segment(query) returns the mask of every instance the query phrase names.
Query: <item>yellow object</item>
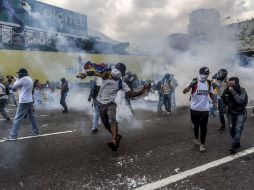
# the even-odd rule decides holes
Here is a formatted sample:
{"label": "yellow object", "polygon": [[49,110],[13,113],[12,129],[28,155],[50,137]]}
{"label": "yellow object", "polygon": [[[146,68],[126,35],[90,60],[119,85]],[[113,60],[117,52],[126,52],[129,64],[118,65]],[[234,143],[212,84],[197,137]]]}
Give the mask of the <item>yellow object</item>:
{"label": "yellow object", "polygon": [[33,79],[39,79],[41,83],[43,83],[48,80],[51,81],[58,81],[64,77],[71,82],[86,82],[90,80],[89,78],[85,80],[81,80],[75,77],[83,70],[83,66],[79,64],[79,57],[82,56],[82,62],[89,61],[96,63],[102,63],[115,64],[119,62],[126,64],[127,69],[135,73],[140,77],[144,76],[140,76],[142,69],[148,61],[150,57],[146,56],[122,55],[94,54],[69,53],[57,52],[49,52],[33,51],[11,50],[0,50],[0,75],[4,76],[4,77],[8,75],[17,76],[16,72],[21,68],[26,68]]}

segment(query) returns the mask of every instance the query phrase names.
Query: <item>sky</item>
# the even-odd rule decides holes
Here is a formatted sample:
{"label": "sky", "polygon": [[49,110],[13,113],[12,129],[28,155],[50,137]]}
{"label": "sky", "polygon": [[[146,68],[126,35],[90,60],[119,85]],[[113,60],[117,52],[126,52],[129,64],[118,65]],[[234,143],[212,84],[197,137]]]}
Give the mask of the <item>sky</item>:
{"label": "sky", "polygon": [[[138,44],[144,45],[149,44],[154,44],[159,41],[163,41],[168,34],[179,32],[187,32],[188,20],[188,16],[193,10],[201,8],[215,8],[221,13],[221,22],[224,23],[235,22],[244,20],[254,18],[254,0],[74,0],[40,0],[43,2],[81,13],[88,16],[88,26],[103,33],[112,38],[122,42],[129,42],[133,45],[138,46]],[[224,19],[228,17],[231,19]]]}

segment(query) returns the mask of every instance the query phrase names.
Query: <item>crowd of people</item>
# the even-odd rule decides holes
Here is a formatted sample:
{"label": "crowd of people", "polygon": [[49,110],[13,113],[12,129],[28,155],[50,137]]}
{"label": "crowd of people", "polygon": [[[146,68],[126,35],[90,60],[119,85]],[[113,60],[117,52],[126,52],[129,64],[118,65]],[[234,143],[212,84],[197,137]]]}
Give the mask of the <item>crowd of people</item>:
{"label": "crowd of people", "polygon": [[[190,117],[193,125],[194,137],[194,144],[198,146],[201,153],[206,151],[205,145],[209,115],[216,116],[216,109],[219,113],[219,123],[218,130],[225,130],[227,125],[232,139],[232,144],[229,150],[233,155],[240,147],[240,140],[245,120],[246,120],[246,106],[248,102],[248,96],[246,90],[240,86],[240,80],[236,77],[232,77],[228,78],[228,73],[226,69],[220,69],[217,73],[212,76],[212,80],[208,79],[210,72],[208,67],[201,67],[198,76],[190,81],[183,90],[184,94],[190,92],[190,100],[191,104],[190,111]],[[122,137],[119,133],[118,122],[116,118],[116,109],[117,105],[115,99],[119,90],[125,91],[124,100],[132,115],[135,116],[131,103],[132,98],[145,94],[152,90],[157,90],[159,98],[157,109],[158,113],[163,113],[162,110],[164,104],[166,116],[171,116],[172,109],[176,107],[176,102],[175,93],[178,83],[173,74],[166,73],[164,77],[156,83],[151,84],[147,83],[138,88],[134,88],[137,77],[132,72],[126,72],[126,66],[119,62],[115,67],[104,72],[98,72],[95,70],[87,70],[80,73],[79,78],[84,79],[87,77],[95,77],[91,84],[91,90],[87,101],[92,102],[94,109],[92,127],[92,133],[98,132],[98,123],[100,118],[105,128],[112,136],[111,140],[106,144],[114,151],[118,150],[120,142]],[[8,76],[6,84],[0,77],[0,111],[7,123],[11,120],[5,110],[6,105],[12,101],[14,105],[18,106],[9,137],[5,138],[6,141],[16,141],[18,136],[18,131],[22,120],[26,117],[30,118],[32,129],[31,135],[39,135],[40,133],[34,113],[34,104],[42,104],[42,100],[46,95],[48,101],[52,101],[51,93],[57,89],[61,89],[61,94],[60,103],[63,108],[63,113],[68,113],[68,108],[66,102],[66,98],[69,91],[69,83],[64,77],[59,84],[47,81],[43,85],[37,79],[33,82],[26,69],[22,68],[18,71],[18,78]],[[18,104],[17,102],[14,92],[18,90]],[[226,126],[225,114],[228,122]]]}

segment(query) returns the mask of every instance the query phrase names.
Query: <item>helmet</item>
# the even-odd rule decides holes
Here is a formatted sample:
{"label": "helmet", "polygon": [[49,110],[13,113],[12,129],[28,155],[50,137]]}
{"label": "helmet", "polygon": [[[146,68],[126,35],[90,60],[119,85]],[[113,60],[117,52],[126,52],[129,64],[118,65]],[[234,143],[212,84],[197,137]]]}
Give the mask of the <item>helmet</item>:
{"label": "helmet", "polygon": [[227,77],[228,73],[227,70],[222,68],[222,69],[219,70],[217,74],[217,79],[219,80],[223,80]]}
{"label": "helmet", "polygon": [[169,79],[171,75],[168,73],[166,73],[164,77],[165,78]]}
{"label": "helmet", "polygon": [[122,76],[124,76],[125,75],[126,67],[123,63],[117,63],[115,67],[117,69],[120,71]]}
{"label": "helmet", "polygon": [[200,68],[199,73],[201,75],[209,75],[209,68],[205,67],[201,67],[203,68]]}

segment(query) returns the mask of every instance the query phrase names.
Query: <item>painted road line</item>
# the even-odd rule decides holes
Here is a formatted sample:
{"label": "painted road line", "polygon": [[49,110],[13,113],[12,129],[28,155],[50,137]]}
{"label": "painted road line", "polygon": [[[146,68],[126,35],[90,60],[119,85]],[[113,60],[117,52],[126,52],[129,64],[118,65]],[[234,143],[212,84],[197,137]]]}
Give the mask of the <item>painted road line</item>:
{"label": "painted road line", "polygon": [[[58,135],[72,133],[76,131],[77,130],[73,130],[71,131],[56,132],[54,133],[43,134],[35,136],[29,136],[17,138],[17,140],[22,140],[34,138],[44,137]],[[0,140],[0,144],[1,143],[5,142],[5,140]]]}
{"label": "painted road line", "polygon": [[[36,115],[35,117],[37,118],[42,117],[48,117],[50,115]],[[0,119],[0,121],[5,121],[7,119]],[[12,121],[14,118],[11,118]]]}
{"label": "painted road line", "polygon": [[254,147],[251,148],[243,151],[242,151],[234,155],[232,155],[219,159],[203,165],[197,167],[180,173],[163,179],[149,184],[143,186],[135,189],[136,190],[152,190],[167,186],[178,181],[182,180],[186,178],[205,171],[207,170],[221,165],[232,161],[250,154],[254,153]]}

